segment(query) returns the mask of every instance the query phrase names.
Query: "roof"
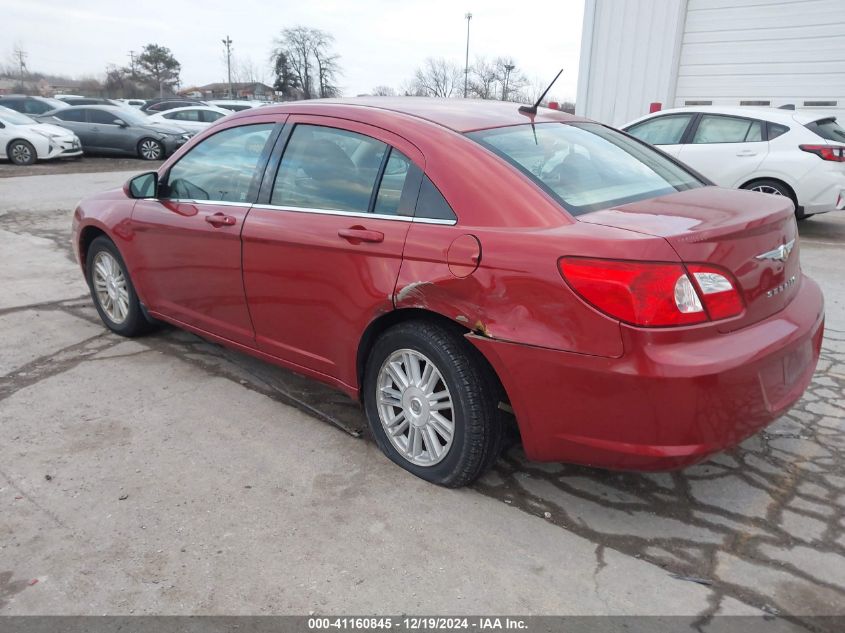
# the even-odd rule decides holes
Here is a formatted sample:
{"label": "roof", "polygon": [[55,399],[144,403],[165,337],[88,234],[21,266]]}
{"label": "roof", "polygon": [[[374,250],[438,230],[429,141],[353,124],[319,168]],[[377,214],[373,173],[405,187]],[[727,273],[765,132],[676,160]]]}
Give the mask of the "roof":
{"label": "roof", "polygon": [[[275,106],[261,107],[262,114],[275,112],[286,113],[293,111],[304,114],[334,114],[343,107],[356,107],[389,111],[426,120],[461,133],[483,129],[530,123],[581,121],[586,119],[548,108],[539,108],[537,114],[533,116],[520,112],[518,103],[475,99],[412,97],[365,97],[344,99],[319,99],[288,102]],[[249,111],[237,114],[245,116]]]}
{"label": "roof", "polygon": [[788,125],[796,122],[804,124],[823,119],[834,117],[834,113],[817,110],[791,110],[769,107],[731,106],[709,105],[711,106],[691,106],[661,110],[653,114],[645,116],[625,124],[621,127],[627,127],[632,124],[661,114],[696,112],[729,115],[741,117],[750,117]]}

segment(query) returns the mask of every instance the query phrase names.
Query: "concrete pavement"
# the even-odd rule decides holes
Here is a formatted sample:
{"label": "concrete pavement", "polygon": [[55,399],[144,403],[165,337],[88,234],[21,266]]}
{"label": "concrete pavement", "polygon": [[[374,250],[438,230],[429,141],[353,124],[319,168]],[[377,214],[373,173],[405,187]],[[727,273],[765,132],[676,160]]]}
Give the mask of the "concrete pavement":
{"label": "concrete pavement", "polygon": [[454,492],[428,485],[392,465],[361,432],[365,425],[359,409],[340,395],[300,377],[169,328],[133,342],[108,333],[99,322],[69,247],[70,212],[80,196],[122,183],[130,174],[117,172],[0,179],[0,424],[0,614],[72,614],[461,613],[701,615],[774,612],[811,615],[845,614],[845,434],[845,289],[840,272],[845,242],[845,217],[815,218],[802,225],[802,262],[827,293],[829,331],[816,381],[797,409],[734,451],[680,473],[653,475],[613,473],[566,465],[528,463],[515,448],[474,488]]}

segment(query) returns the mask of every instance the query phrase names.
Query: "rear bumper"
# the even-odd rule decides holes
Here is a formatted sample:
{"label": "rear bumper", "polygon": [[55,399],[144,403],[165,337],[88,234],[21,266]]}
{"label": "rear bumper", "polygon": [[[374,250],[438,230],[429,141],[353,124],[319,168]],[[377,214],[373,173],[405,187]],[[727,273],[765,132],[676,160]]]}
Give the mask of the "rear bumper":
{"label": "rear bumper", "polygon": [[623,470],[667,470],[685,467],[742,441],[776,419],[798,400],[810,382],[818,360],[824,325],[823,297],[816,283],[804,276],[798,294],[784,310],[760,322],[737,331],[686,342],[679,331],[622,328],[625,352],[621,358],[594,357],[498,341],[473,335],[469,337],[492,364],[507,391],[518,422],[527,456],[536,461],[561,461]]}
{"label": "rear bumper", "polygon": [[841,167],[841,163],[834,163],[836,169],[820,169],[812,171],[799,184],[798,192],[799,204],[804,208],[805,215],[824,213],[845,208],[845,171]]}

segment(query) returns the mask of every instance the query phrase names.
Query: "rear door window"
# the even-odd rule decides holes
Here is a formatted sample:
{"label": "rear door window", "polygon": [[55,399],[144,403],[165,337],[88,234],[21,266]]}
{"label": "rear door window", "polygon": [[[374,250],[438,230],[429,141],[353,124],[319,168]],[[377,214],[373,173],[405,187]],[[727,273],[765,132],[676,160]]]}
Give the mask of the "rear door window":
{"label": "rear door window", "polygon": [[118,114],[102,110],[94,109],[88,110],[89,122],[91,123],[105,125],[116,125],[115,121],[117,120]]}
{"label": "rear door window", "polygon": [[385,165],[374,207],[374,213],[384,215],[395,215],[400,214],[400,203],[406,180],[412,164],[409,158],[393,147]]}
{"label": "rear door window", "polygon": [[626,131],[637,138],[653,145],[665,145],[680,144],[684,134],[694,114],[667,115],[662,116],[634,125]]}
{"label": "rear door window", "polygon": [[207,110],[201,110],[200,113],[200,119],[205,122],[214,122],[226,115],[225,114],[218,112]]}
{"label": "rear door window", "polygon": [[56,112],[53,116],[61,120],[72,122],[86,122],[86,115],[84,109],[68,109]]}
{"label": "rear door window", "polygon": [[191,110],[186,110],[164,114],[163,117],[169,119],[175,120],[196,122],[200,121],[200,111],[193,109]]}
{"label": "rear door window", "polygon": [[835,118],[830,118],[812,122],[805,126],[819,136],[827,140],[834,141],[841,143],[845,143],[845,130],[837,122]]}
{"label": "rear door window", "polygon": [[272,192],[270,204],[299,208],[333,210],[364,213],[368,212],[371,198],[388,145],[365,135],[341,129],[303,124],[295,126],[284,153]]}
{"label": "rear door window", "polygon": [[735,143],[763,141],[763,126],[761,121],[720,115],[702,115],[692,140],[692,144]]}

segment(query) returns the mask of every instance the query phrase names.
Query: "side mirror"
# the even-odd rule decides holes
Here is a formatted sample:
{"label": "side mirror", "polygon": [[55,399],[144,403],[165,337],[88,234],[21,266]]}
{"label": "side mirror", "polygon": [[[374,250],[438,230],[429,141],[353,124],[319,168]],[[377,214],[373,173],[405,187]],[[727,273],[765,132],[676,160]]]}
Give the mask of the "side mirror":
{"label": "side mirror", "polygon": [[113,123],[114,124],[122,128],[126,128],[129,127],[128,123],[127,123],[121,119],[115,119]]}
{"label": "side mirror", "polygon": [[158,176],[157,172],[147,172],[135,177],[128,181],[124,187],[124,191],[130,198],[137,199],[156,198],[158,191]]}

